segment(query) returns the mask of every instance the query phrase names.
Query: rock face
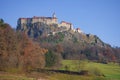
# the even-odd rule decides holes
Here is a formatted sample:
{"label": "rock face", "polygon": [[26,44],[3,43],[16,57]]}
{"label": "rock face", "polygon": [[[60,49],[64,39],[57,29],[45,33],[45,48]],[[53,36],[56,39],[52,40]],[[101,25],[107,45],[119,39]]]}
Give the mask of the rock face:
{"label": "rock face", "polygon": [[55,35],[56,33],[60,33],[60,32],[64,35],[65,35],[64,41],[65,40],[71,40],[80,42],[84,42],[89,43],[94,45],[97,44],[102,47],[103,45],[104,47],[104,43],[95,35],[90,34],[86,34],[82,32],[80,32],[80,28],[78,32],[78,27],[76,30],[69,28],[69,29],[64,26],[60,26],[59,28],[59,24],[47,24],[42,22],[38,22],[36,23],[22,24],[18,24],[17,27],[17,31],[24,32],[31,38],[36,38],[40,36],[41,36],[45,35],[43,36]]}
{"label": "rock face", "polygon": [[46,31],[43,29],[47,29],[48,27],[49,26],[41,22],[40,23],[36,23],[32,24],[31,23],[28,25],[18,25],[17,27],[17,31],[19,31],[27,33],[29,36],[29,37],[34,38],[35,38],[43,33],[43,31]]}

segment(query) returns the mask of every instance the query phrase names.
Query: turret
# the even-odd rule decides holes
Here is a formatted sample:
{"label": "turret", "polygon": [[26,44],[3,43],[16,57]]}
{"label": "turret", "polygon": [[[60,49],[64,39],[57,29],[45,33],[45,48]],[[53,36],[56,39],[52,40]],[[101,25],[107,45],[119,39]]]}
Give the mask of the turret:
{"label": "turret", "polygon": [[56,18],[55,11],[52,16],[54,18]]}

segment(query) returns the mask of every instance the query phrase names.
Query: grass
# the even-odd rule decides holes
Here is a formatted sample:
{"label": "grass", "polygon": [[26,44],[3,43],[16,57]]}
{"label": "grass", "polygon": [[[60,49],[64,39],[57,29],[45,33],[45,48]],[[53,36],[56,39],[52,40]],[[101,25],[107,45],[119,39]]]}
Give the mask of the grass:
{"label": "grass", "polygon": [[37,80],[34,78],[29,78],[23,75],[19,75],[7,73],[3,73],[5,74],[0,74],[0,80]]}
{"label": "grass", "polygon": [[107,78],[111,80],[115,80],[113,79],[117,80],[120,80],[120,66],[116,64],[110,64],[112,63],[107,64],[103,64],[90,62],[88,65],[89,67],[92,66],[96,67],[101,70],[101,71],[106,77]]}
{"label": "grass", "polygon": [[0,71],[0,80],[37,80],[34,78],[26,76],[26,74],[22,73],[17,74],[19,73],[7,72]]}
{"label": "grass", "polygon": [[[60,69],[62,70],[66,70],[67,69],[71,71],[76,71],[87,70],[91,72],[91,73],[98,74],[104,74],[105,75],[105,79],[108,80],[120,80],[120,66],[117,64],[113,63],[105,64],[92,62],[86,61],[71,60],[63,60],[62,65],[63,65]],[[68,68],[65,67],[68,66]],[[86,78],[85,80],[87,80]]]}
{"label": "grass", "polygon": [[[0,72],[0,80],[36,80],[40,78],[42,78],[44,80],[120,80],[120,67],[119,65],[114,63],[104,64],[93,62],[88,61],[86,60],[82,61],[74,60],[63,60],[62,63],[62,68],[61,66],[60,70],[65,70],[76,71],[78,72],[82,70],[88,70],[90,73],[90,75],[74,75],[68,74],[58,73],[54,73],[56,72],[52,73],[48,72],[49,73],[44,72],[46,73],[38,72],[32,72],[27,74],[27,75],[23,73],[24,74],[13,73],[17,71],[15,70],[11,70],[7,72]],[[102,76],[99,76],[99,74],[104,74],[105,76],[106,77]],[[12,72],[12,73],[9,72],[13,71]]]}
{"label": "grass", "polygon": [[98,77],[88,76],[83,76],[75,75],[71,75],[58,73],[56,74],[52,74],[49,78],[49,80],[106,80],[102,77]]}

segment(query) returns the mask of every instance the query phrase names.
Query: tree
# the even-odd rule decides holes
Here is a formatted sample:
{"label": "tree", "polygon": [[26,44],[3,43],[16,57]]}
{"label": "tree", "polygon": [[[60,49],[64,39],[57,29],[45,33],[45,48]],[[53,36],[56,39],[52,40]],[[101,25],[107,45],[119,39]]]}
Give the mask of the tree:
{"label": "tree", "polygon": [[19,42],[19,49],[20,53],[19,60],[19,67],[20,65],[23,69],[27,70],[37,68],[44,68],[45,64],[45,54],[47,51],[47,49],[42,48],[37,44],[39,43],[36,43],[29,39],[27,35],[24,33],[23,33],[21,37],[21,39],[19,36],[20,41]]}
{"label": "tree", "polygon": [[55,54],[51,51],[48,51],[45,55],[46,67],[51,67],[55,65],[56,61],[56,59],[57,59]]}
{"label": "tree", "polygon": [[61,44],[57,44],[55,47],[55,52],[60,53],[64,52],[63,51],[63,48]]}
{"label": "tree", "polygon": [[[2,24],[1,26],[0,24],[0,66],[1,68],[0,69],[4,69],[5,70],[7,68],[16,68],[18,67],[17,63],[18,65],[18,59],[17,54],[18,56],[17,51],[17,41],[16,43],[17,39],[14,31],[8,24],[3,24],[3,20],[1,20]],[[4,29],[3,27],[4,25]]]}
{"label": "tree", "polygon": [[[19,67],[19,69],[27,71],[27,70],[37,68],[44,68],[45,64],[45,54],[47,51],[47,49],[41,48],[39,44],[34,42],[30,39],[28,37],[26,34],[27,33],[23,33],[15,32],[8,24],[5,24],[1,25],[0,26],[0,70],[6,70],[11,69],[15,68],[13,69],[18,69]],[[2,20],[1,22],[3,22]],[[4,29],[3,27],[4,26]]]}
{"label": "tree", "polygon": [[3,24],[4,22],[4,20],[2,19],[0,19],[0,24]]}

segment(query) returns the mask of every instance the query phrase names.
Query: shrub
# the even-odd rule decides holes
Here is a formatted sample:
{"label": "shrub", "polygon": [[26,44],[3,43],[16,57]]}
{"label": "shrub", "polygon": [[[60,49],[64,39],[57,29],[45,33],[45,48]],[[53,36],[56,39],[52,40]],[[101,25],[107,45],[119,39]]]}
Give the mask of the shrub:
{"label": "shrub", "polygon": [[46,67],[50,67],[54,65],[55,65],[56,61],[56,56],[52,51],[48,51],[45,55]]}

